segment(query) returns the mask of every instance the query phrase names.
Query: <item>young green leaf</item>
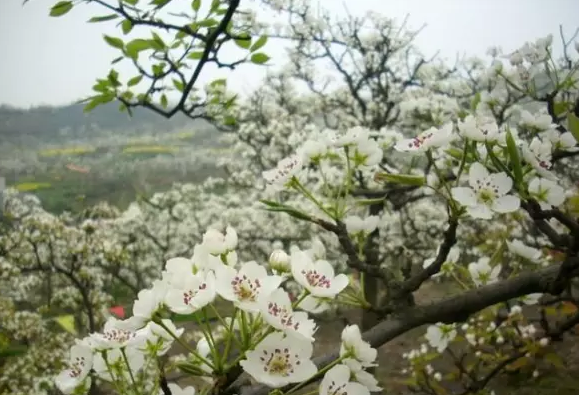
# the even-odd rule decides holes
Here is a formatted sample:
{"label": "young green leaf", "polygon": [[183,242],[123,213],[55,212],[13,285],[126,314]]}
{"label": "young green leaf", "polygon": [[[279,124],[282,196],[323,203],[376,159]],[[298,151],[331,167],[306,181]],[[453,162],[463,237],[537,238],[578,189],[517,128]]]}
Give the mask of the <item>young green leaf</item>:
{"label": "young green leaf", "polygon": [[197,60],[202,58],[203,54],[204,53],[200,51],[198,52],[194,52],[190,53],[187,57],[189,59]]}
{"label": "young green leaf", "polygon": [[252,63],[257,64],[263,64],[267,62],[270,58],[267,54],[263,53],[254,53],[251,57],[250,59]]}
{"label": "young green leaf", "polygon": [[176,79],[172,79],[173,84],[176,89],[181,92],[183,92],[185,87],[184,83]]}
{"label": "young green leaf", "polygon": [[241,48],[245,49],[249,49],[252,43],[252,39],[250,35],[244,34],[239,36],[239,38],[235,40],[236,45],[237,45]]}
{"label": "young green leaf", "polygon": [[162,94],[160,101],[161,102],[161,106],[166,109],[168,106],[168,99],[166,95],[167,94]]}
{"label": "young green leaf", "polygon": [[58,1],[51,9],[49,15],[53,17],[58,17],[64,15],[70,11],[73,7],[73,5],[72,1]]}
{"label": "young green leaf", "polygon": [[132,22],[128,19],[126,19],[122,22],[121,27],[122,31],[125,35],[129,33],[132,30],[133,26]]}
{"label": "young green leaf", "polygon": [[521,160],[519,155],[519,151],[511,132],[509,128],[507,131],[506,138],[507,150],[510,158],[511,166],[513,170],[515,181],[517,184],[521,182],[523,178],[523,174]]}
{"label": "young green leaf", "polygon": [[126,55],[134,59],[137,59],[138,57],[139,52],[150,49],[152,48],[150,43],[149,40],[141,39],[137,39],[130,41],[126,46]]}
{"label": "young green leaf", "polygon": [[142,79],[144,77],[141,75],[139,75],[132,78],[128,81],[127,86],[129,86],[129,87],[137,85]]}
{"label": "young green leaf", "polygon": [[576,115],[571,112],[570,111],[567,115],[568,126],[569,130],[572,134],[576,141],[579,142],[579,119]]}
{"label": "young green leaf", "polygon": [[108,21],[118,18],[118,15],[116,14],[112,14],[104,16],[93,17],[87,22],[91,23],[94,23]]}
{"label": "young green leaf", "polygon": [[103,35],[105,41],[111,46],[118,49],[124,49],[124,45],[123,41],[119,38]]}
{"label": "young green leaf", "polygon": [[196,12],[198,12],[200,8],[201,4],[201,0],[193,0],[191,4],[192,9]]}
{"label": "young green leaf", "polygon": [[252,46],[251,45],[250,52],[255,52],[263,47],[267,42],[268,38],[266,35],[262,35]]}

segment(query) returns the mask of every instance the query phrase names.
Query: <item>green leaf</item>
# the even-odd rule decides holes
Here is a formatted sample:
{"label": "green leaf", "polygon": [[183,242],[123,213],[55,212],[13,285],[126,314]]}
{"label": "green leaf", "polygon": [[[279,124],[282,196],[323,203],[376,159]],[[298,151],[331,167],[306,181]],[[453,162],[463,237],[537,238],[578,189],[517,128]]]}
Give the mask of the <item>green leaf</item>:
{"label": "green leaf", "polygon": [[556,117],[560,117],[561,116],[566,112],[568,111],[570,103],[566,102],[555,102],[553,108],[554,106],[553,111]]}
{"label": "green leaf", "polygon": [[232,126],[236,125],[237,121],[236,121],[235,117],[234,117],[230,115],[226,115],[223,121],[224,125],[228,126]]}
{"label": "green leaf", "polygon": [[263,35],[251,46],[250,51],[252,53],[262,48],[267,42],[268,38],[266,35]]}
{"label": "green leaf", "polygon": [[471,102],[471,110],[474,111],[475,111],[478,105],[481,101],[481,94],[478,92],[477,92],[474,97],[472,101]]}
{"label": "green leaf", "polygon": [[132,22],[128,19],[125,19],[122,23],[121,25],[122,31],[125,35],[129,33],[132,30],[133,26]]}
{"label": "green leaf", "polygon": [[150,3],[154,5],[155,5],[157,9],[159,9],[163,7],[168,4],[168,3],[173,0],[154,0]]}
{"label": "green leaf", "polygon": [[457,148],[450,148],[445,151],[447,154],[455,159],[462,160],[463,152],[463,151]]}
{"label": "green leaf", "polygon": [[250,59],[252,63],[257,64],[263,64],[267,62],[270,58],[267,54],[263,53],[254,53],[251,57]]}
{"label": "green leaf", "polygon": [[114,93],[106,93],[104,94],[92,97],[88,103],[87,103],[83,109],[83,113],[84,111],[86,113],[91,111],[95,108],[99,106],[110,102],[114,100],[116,98],[115,97]]}
{"label": "green leaf", "polygon": [[168,100],[166,94],[162,94],[160,101],[161,102],[161,106],[166,109],[168,106]]}
{"label": "green leaf", "polygon": [[115,64],[119,62],[125,58],[123,56],[119,56],[121,57],[118,57],[114,59],[113,60],[111,63],[111,64]]}
{"label": "green leaf", "polygon": [[189,59],[198,60],[202,58],[203,54],[203,52],[192,52],[186,57]]}
{"label": "green leaf", "polygon": [[77,331],[75,325],[74,316],[72,315],[63,315],[61,316],[55,317],[54,320],[65,330],[70,333],[74,335],[77,335]]}
{"label": "green leaf", "polygon": [[51,9],[49,15],[53,17],[58,17],[64,15],[70,11],[73,7],[73,5],[72,1],[60,1],[54,5]]}
{"label": "green leaf", "polygon": [[201,1],[199,0],[193,0],[191,4],[192,9],[196,12],[198,12],[200,8],[201,4]]}
{"label": "green leaf", "polygon": [[94,23],[108,21],[118,18],[118,15],[116,14],[112,14],[104,16],[93,17],[87,22],[91,23]]}
{"label": "green leaf", "polygon": [[220,5],[220,0],[212,0],[212,3],[210,8],[210,12],[215,12],[218,8]]}
{"label": "green leaf", "polygon": [[269,207],[281,207],[282,205],[280,203],[273,201],[262,199],[261,198],[260,202],[268,206]]}
{"label": "green leaf", "polygon": [[297,219],[308,221],[310,221],[311,217],[306,214],[299,211],[290,207],[287,207],[283,206],[285,207],[273,208],[269,208],[265,209],[268,211],[275,212],[283,212]]}
{"label": "green leaf", "polygon": [[579,119],[576,115],[571,112],[570,111],[567,115],[568,127],[569,130],[572,134],[575,139],[575,140],[579,142]]}
{"label": "green leaf", "polygon": [[423,176],[414,175],[406,174],[394,174],[390,173],[380,172],[375,175],[375,180],[381,182],[387,182],[391,183],[407,185],[416,186],[422,186],[426,184],[426,178]]}
{"label": "green leaf", "polygon": [[154,45],[154,48],[158,50],[164,50],[166,47],[166,45],[159,35],[154,32],[152,32],[153,40],[156,45]]}
{"label": "green leaf", "polygon": [[129,86],[129,87],[137,85],[142,79],[144,77],[141,75],[139,75],[132,78],[128,81],[127,86]]}
{"label": "green leaf", "polygon": [[185,87],[184,83],[176,79],[172,79],[173,84],[176,89],[181,92],[183,92]]}
{"label": "green leaf", "polygon": [[134,59],[137,59],[138,55],[141,51],[147,50],[152,48],[149,40],[141,39],[137,39],[130,41],[126,46],[126,52],[128,56]]}
{"label": "green leaf", "polygon": [[124,49],[124,45],[123,41],[119,38],[103,35],[105,41],[111,46],[118,49]]}
{"label": "green leaf", "polygon": [[523,174],[521,160],[519,154],[519,150],[515,142],[510,129],[507,129],[506,139],[507,149],[510,158],[511,166],[513,170],[516,185],[517,184],[523,181]]}
{"label": "green leaf", "polygon": [[235,39],[235,43],[241,48],[245,49],[249,49],[252,43],[251,42],[251,36],[248,35],[244,35],[237,39]]}
{"label": "green leaf", "polygon": [[203,27],[212,27],[217,25],[218,23],[219,22],[215,19],[213,18],[210,18],[197,22],[197,25]]}
{"label": "green leaf", "polygon": [[10,357],[16,357],[18,356],[26,353],[28,348],[24,345],[13,345],[5,348],[0,349],[0,360]]}
{"label": "green leaf", "polygon": [[190,362],[177,362],[175,366],[180,370],[185,373],[192,376],[200,376],[205,374],[206,373],[200,369],[199,364],[195,364]]}
{"label": "green leaf", "polygon": [[137,4],[139,0],[123,0],[123,2],[128,4],[131,5],[135,5]]}
{"label": "green leaf", "polygon": [[487,154],[493,164],[497,169],[498,171],[502,171],[506,173],[510,176],[508,177],[514,178],[509,170],[505,165],[495,154],[491,146],[488,141],[484,143],[487,151]]}

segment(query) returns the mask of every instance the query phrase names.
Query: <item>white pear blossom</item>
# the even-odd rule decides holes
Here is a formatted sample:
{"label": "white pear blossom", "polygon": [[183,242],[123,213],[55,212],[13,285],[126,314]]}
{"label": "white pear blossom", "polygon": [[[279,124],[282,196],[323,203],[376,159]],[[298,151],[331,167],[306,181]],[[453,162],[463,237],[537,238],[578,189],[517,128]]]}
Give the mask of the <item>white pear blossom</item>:
{"label": "white pear blossom", "polygon": [[[237,262],[237,255],[235,251],[231,251],[225,254],[220,256],[212,254],[208,249],[206,245],[200,244],[195,245],[193,253],[191,260],[193,264],[193,272],[205,271],[214,270],[218,267],[226,264],[230,266],[234,266]],[[223,255],[225,257],[225,262],[222,260]]]}
{"label": "white pear blossom", "polygon": [[520,256],[533,263],[540,263],[543,257],[542,252],[538,249],[525,245],[522,241],[518,240],[514,240],[512,241],[506,241],[507,247],[511,253]]}
{"label": "white pear blossom", "polygon": [[319,388],[319,395],[370,395],[369,389],[360,383],[350,381],[351,373],[350,369],[345,365],[340,364],[331,368],[324,376]]}
{"label": "white pear blossom", "polygon": [[543,295],[542,293],[534,293],[523,296],[519,299],[526,305],[534,305],[538,304]]}
{"label": "white pear blossom", "polygon": [[579,150],[576,139],[571,132],[566,132],[562,133],[556,129],[550,129],[541,134],[541,138],[545,139],[551,142],[553,150],[558,150],[571,152],[575,152]]}
{"label": "white pear blossom", "polygon": [[471,165],[469,173],[469,183],[470,187],[454,187],[451,191],[453,199],[467,208],[467,212],[474,218],[491,219],[494,212],[501,213],[508,213],[518,210],[520,206],[520,201],[519,197],[508,194],[512,187],[513,183],[511,178],[505,172],[489,174],[488,170],[480,163],[476,162]]}
{"label": "white pear blossom", "polygon": [[292,304],[288,294],[285,290],[278,288],[267,297],[260,301],[260,306],[262,315],[265,321],[274,328],[284,332],[290,336],[304,339],[313,342],[314,340],[313,336],[316,330],[316,325],[314,321],[308,318],[308,313],[300,311],[293,311]]}
{"label": "white pear blossom", "polygon": [[550,130],[556,129],[557,125],[552,122],[552,117],[548,114],[533,114],[528,111],[524,110],[521,113],[521,118],[518,124],[523,128],[529,129],[533,132],[542,132]]}
{"label": "white pear blossom", "polygon": [[68,368],[59,374],[55,379],[55,383],[59,390],[68,395],[73,393],[77,388],[81,387],[86,388],[90,387],[90,378],[88,375],[93,365],[93,352],[91,348],[82,344],[74,344],[70,350],[70,355],[68,363]]}
{"label": "white pear blossom", "polygon": [[394,147],[397,151],[406,152],[412,152],[419,153],[424,152],[432,148],[437,148],[444,147],[450,143],[453,139],[453,129],[454,127],[452,123],[448,123],[439,129],[434,127],[433,127],[421,133],[417,136],[411,139],[405,139],[397,142]]}
{"label": "white pear blossom", "polygon": [[330,309],[331,307],[331,298],[319,298],[312,295],[307,295],[298,305],[299,309],[303,310],[312,314],[319,314]]}
{"label": "white pear blossom", "polygon": [[276,168],[262,172],[262,176],[271,187],[278,190],[283,189],[288,182],[301,171],[303,165],[303,161],[300,155],[293,155],[283,159],[278,163]]}
{"label": "white pear blossom", "polygon": [[502,269],[502,265],[499,264],[493,267],[490,266],[490,258],[486,257],[482,257],[476,262],[468,265],[468,270],[475,285],[479,286],[493,283],[498,281],[499,275]]}
{"label": "white pear blossom", "polygon": [[359,126],[355,126],[355,127],[348,129],[344,135],[338,138],[336,142],[337,146],[344,146],[355,145],[365,141],[369,140],[370,136],[370,131],[363,127]]}
{"label": "white pear blossom", "polygon": [[534,137],[530,144],[524,143],[522,145],[522,155],[526,162],[532,166],[540,176],[553,181],[557,181],[557,177],[549,170],[552,168],[552,143],[548,140],[542,140],[538,137]]}
{"label": "white pear blossom", "polygon": [[104,350],[122,348],[129,346],[134,346],[143,344],[148,336],[148,329],[139,329],[135,328],[135,323],[140,324],[140,321],[134,320],[133,319],[121,320],[111,316],[108,319],[105,324],[102,332],[93,333],[89,335],[92,346],[94,350]]}
{"label": "white pear blossom", "polygon": [[292,274],[296,282],[297,282],[305,288],[313,295],[319,297],[334,297],[348,286],[349,282],[347,275],[343,274],[335,275],[333,266],[327,260],[312,260],[308,254],[302,251],[294,251],[291,255]]}
{"label": "white pear blossom", "polygon": [[[326,255],[326,250],[324,245],[322,242],[319,238],[320,237],[314,237],[311,242],[311,245],[309,249],[305,251],[308,256],[313,260],[321,260],[325,259]],[[291,251],[293,255],[293,252],[298,250]]]}
{"label": "white pear blossom", "polygon": [[362,166],[367,168],[378,165],[382,161],[383,155],[383,151],[379,144],[373,139],[367,139],[369,140],[360,141],[351,151],[350,156],[354,163],[354,166]]}
{"label": "white pear blossom", "polygon": [[209,271],[207,272],[200,272],[196,274],[191,274],[182,277],[178,283],[172,284],[165,297],[165,303],[170,310],[178,314],[190,314],[204,307],[215,299],[216,293],[216,281],[214,272]]}
{"label": "white pear blossom", "polygon": [[141,320],[143,326],[152,319],[153,315],[162,307],[168,288],[168,284],[164,281],[159,280],[155,280],[151,288],[141,290],[137,295],[137,298],[133,304],[132,312],[135,319]]}
{"label": "white pear blossom", "polygon": [[285,251],[278,249],[273,251],[270,255],[269,260],[269,266],[274,273],[280,274],[284,274],[291,273],[291,260],[289,255]]}
{"label": "white pear blossom", "polygon": [[459,121],[458,126],[460,134],[469,139],[479,142],[492,142],[498,140],[499,131],[499,127],[494,119],[478,116],[468,115],[463,121]]}
{"label": "white pear blossom", "polygon": [[238,239],[237,233],[232,227],[228,226],[226,229],[226,235],[215,229],[210,228],[203,236],[203,241],[202,243],[206,248],[208,252],[214,255],[218,255],[226,253],[233,250],[237,247]]}
{"label": "white pear blossom", "polygon": [[380,220],[379,216],[372,215],[367,217],[363,219],[360,216],[352,215],[345,218],[343,222],[346,226],[348,233],[353,234],[363,234],[367,235],[373,232],[378,226]]}
{"label": "white pear blossom", "polygon": [[251,351],[246,354],[246,359],[242,360],[240,364],[244,370],[257,381],[272,388],[280,388],[291,383],[299,383],[306,380],[316,373],[317,369],[315,365],[311,360],[313,350],[313,346],[310,342],[291,337],[284,337],[283,333],[276,332],[269,335]]}
{"label": "white pear blossom", "polygon": [[436,348],[439,353],[441,353],[447,348],[449,343],[456,337],[457,333],[456,329],[454,325],[449,325],[441,323],[437,323],[428,327],[426,332],[425,337],[431,347]]}
{"label": "white pear blossom", "polygon": [[376,366],[377,350],[374,348],[367,342],[363,340],[359,327],[356,325],[349,325],[343,329],[341,337],[340,356],[343,357],[347,355],[350,356],[342,361],[356,371],[367,367]]}
{"label": "white pear blossom", "polygon": [[263,298],[267,298],[274,290],[278,288],[282,281],[282,277],[268,274],[265,268],[254,261],[250,261],[243,264],[238,271],[231,267],[223,265],[216,270],[216,287],[217,293],[225,299],[234,302],[235,305],[241,309],[248,312],[259,312],[259,303]]}
{"label": "white pear blossom", "polygon": [[353,379],[361,384],[365,387],[371,392],[380,392],[384,389],[379,386],[378,380],[370,373],[364,370],[356,370],[352,369],[352,366],[347,366],[350,368]]}
{"label": "white pear blossom", "polygon": [[327,154],[329,147],[325,142],[318,139],[312,139],[306,141],[297,151],[298,155],[302,156],[302,161],[305,162],[312,160],[316,161],[322,157]]}
{"label": "white pear blossom", "polygon": [[[189,386],[182,388],[177,384],[173,383],[169,383],[167,386],[171,392],[171,395],[195,395],[196,391],[195,387],[191,386]],[[164,392],[161,390],[159,390],[159,395],[164,395]]]}
{"label": "white pear blossom", "polygon": [[564,203],[566,198],[564,189],[555,182],[545,178],[535,177],[529,182],[528,191],[539,203],[542,209],[547,210],[551,209],[553,206],[557,207]]}

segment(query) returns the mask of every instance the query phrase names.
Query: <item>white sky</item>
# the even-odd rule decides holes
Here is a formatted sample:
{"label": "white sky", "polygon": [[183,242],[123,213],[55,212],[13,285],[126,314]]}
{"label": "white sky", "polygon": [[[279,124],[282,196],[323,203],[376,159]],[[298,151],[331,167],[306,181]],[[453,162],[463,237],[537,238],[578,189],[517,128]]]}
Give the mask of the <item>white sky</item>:
{"label": "white sky", "polygon": [[[48,16],[49,9],[57,0],[30,0],[23,8],[21,0],[0,0],[0,103],[26,107],[43,104],[66,104],[90,94],[92,85],[97,77],[104,77],[110,68],[110,61],[119,54],[102,40],[102,33],[121,36],[120,29],[115,28],[115,22],[91,24],[85,22],[94,15],[106,15],[99,6],[82,4],[63,17],[53,18]],[[432,54],[438,50],[446,57],[453,59],[457,53],[483,55],[490,45],[501,45],[506,51],[515,49],[524,42],[552,33],[558,41],[558,25],[562,24],[568,36],[579,26],[579,0],[357,0],[353,2],[338,0],[311,0],[338,14],[344,12],[344,3],[348,4],[349,13],[360,15],[370,10],[401,19],[410,14],[409,26],[417,28],[426,23],[426,27],[418,38],[417,43],[426,54]],[[265,69],[248,66],[232,73],[218,74],[211,70],[204,72],[201,81],[208,81],[221,75],[231,75],[227,82],[234,90],[243,91],[257,87]],[[283,48],[278,45],[268,45],[264,48],[276,66],[283,63]],[[189,8],[190,0],[174,0],[179,7]],[[122,75],[132,69],[128,66],[119,69]]]}

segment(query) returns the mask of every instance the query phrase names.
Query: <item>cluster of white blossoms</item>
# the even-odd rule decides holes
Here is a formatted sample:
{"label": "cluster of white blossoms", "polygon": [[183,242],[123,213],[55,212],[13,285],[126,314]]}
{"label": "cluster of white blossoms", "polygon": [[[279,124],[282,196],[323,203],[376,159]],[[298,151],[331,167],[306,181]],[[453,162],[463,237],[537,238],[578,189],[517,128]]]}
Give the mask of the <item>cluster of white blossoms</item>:
{"label": "cluster of white blossoms", "polygon": [[297,150],[295,154],[280,160],[275,168],[261,173],[268,184],[278,190],[284,189],[294,177],[298,177],[302,170],[311,163],[318,164],[323,160],[333,160],[349,164],[349,170],[373,168],[381,162],[383,157],[383,149],[366,127],[354,127],[349,129],[343,135],[334,130],[327,129],[322,132],[319,137],[305,141]]}
{"label": "cluster of white blossoms", "polygon": [[[228,227],[225,234],[215,229],[210,229],[204,234],[202,243],[197,245],[192,258],[174,258],[167,261],[160,280],[155,281],[152,287],[142,290],[134,303],[131,318],[121,320],[110,316],[102,332],[92,333],[75,344],[70,351],[69,367],[56,378],[57,387],[66,394],[83,393],[90,387],[91,374],[110,383],[121,393],[129,387],[137,391],[146,384],[151,393],[159,392],[159,382],[149,382],[143,372],[149,360],[165,355],[176,340],[189,351],[188,362],[199,367],[200,376],[217,377],[223,373],[229,357],[228,351],[221,352],[209,328],[201,327],[205,336],[195,348],[182,339],[184,328],[178,328],[170,317],[216,313],[226,330],[224,341],[237,345],[240,365],[256,381],[274,388],[301,382],[325,373],[320,389],[321,393],[333,394],[338,390],[354,394],[365,394],[378,388],[376,379],[364,369],[375,365],[377,351],[364,341],[357,326],[349,326],[344,329],[339,363],[327,371],[319,371],[312,359],[314,337],[317,327],[308,314],[309,306],[316,308],[316,300],[332,300],[348,290],[349,280],[345,274],[335,274],[332,265],[308,251],[295,249],[289,255],[283,251],[274,251],[270,259],[279,274],[269,274],[267,267],[254,261],[238,262],[236,250],[238,238],[234,228]],[[302,292],[293,302],[282,284],[291,278],[301,286]],[[233,303],[234,311],[231,317],[222,317],[215,306],[217,299]]]}

